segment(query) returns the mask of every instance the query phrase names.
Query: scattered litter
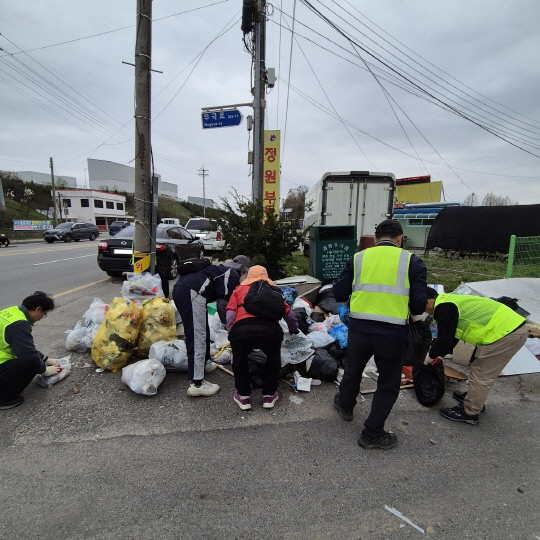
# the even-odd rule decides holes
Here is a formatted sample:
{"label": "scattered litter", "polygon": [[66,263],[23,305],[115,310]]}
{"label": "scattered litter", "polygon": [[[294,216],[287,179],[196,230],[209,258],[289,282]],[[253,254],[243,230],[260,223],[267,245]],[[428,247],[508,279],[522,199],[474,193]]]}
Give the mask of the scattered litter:
{"label": "scattered litter", "polygon": [[531,352],[524,346],[516,353],[502,371],[502,374],[506,376],[540,372],[540,362],[532,352]]}
{"label": "scattered litter", "polygon": [[426,532],[429,534],[435,533],[434,532],[434,531],[433,527],[430,526],[426,528]]}
{"label": "scattered litter", "polygon": [[385,509],[404,521],[408,524],[413,527],[419,531],[423,534],[425,534],[425,531],[403,515],[402,513],[393,508],[386,505],[384,507]]}
{"label": "scattered litter", "polygon": [[42,387],[47,388],[51,388],[53,385],[62,380],[70,373],[71,369],[70,356],[62,358],[58,360],[58,366],[62,369],[59,373],[49,376],[45,376],[42,374],[37,375],[36,380],[37,384]]}
{"label": "scattered litter", "polygon": [[303,398],[300,397],[293,394],[292,394],[290,395],[289,396],[289,400],[294,404],[299,405],[303,402]]}
{"label": "scattered litter", "polygon": [[90,368],[93,366],[90,364],[85,362],[83,365],[83,368]]}
{"label": "scattered litter", "polygon": [[305,378],[300,375],[298,371],[294,371],[294,378],[297,390],[301,391],[310,392],[311,386],[311,379],[309,378]]}
{"label": "scattered litter", "polygon": [[98,368],[94,371],[97,373],[103,373],[105,370],[102,368]]}
{"label": "scattered litter", "polygon": [[432,445],[436,445],[437,443],[438,442],[432,439],[429,439],[429,440]]}

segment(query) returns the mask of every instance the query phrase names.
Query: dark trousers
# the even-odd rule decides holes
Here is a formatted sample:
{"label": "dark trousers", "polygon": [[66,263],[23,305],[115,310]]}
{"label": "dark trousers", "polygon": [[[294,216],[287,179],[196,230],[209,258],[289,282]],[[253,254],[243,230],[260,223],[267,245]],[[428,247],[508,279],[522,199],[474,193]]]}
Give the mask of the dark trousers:
{"label": "dark trousers", "polygon": [[41,364],[22,358],[16,358],[0,364],[0,403],[6,403],[15,400],[31,382],[35,375],[36,375]]}
{"label": "dark trousers", "polygon": [[182,319],[185,337],[188,361],[188,379],[194,381],[200,381],[204,379],[204,369],[206,361],[210,359],[210,334],[208,323],[206,299],[193,290],[177,283],[173,290],[173,298],[177,309]]}
{"label": "dark trousers", "polygon": [[241,396],[250,396],[252,391],[248,365],[248,355],[255,349],[259,349],[263,351],[267,358],[263,371],[263,386],[262,391],[263,395],[272,395],[276,392],[279,382],[279,374],[281,367],[281,343],[283,338],[274,335],[269,337],[260,337],[256,336],[243,339],[236,339],[231,341],[231,345],[233,356],[233,367],[236,389]]}
{"label": "dark trousers", "polygon": [[369,359],[373,356],[379,373],[377,384],[377,389],[373,396],[371,411],[365,422],[364,434],[372,438],[378,438],[383,434],[385,422],[399,394],[405,347],[405,343],[379,334],[367,334],[349,331],[347,361],[343,377],[340,386],[340,401],[343,408],[347,410],[352,410],[356,403],[356,399],[359,393],[362,374]]}

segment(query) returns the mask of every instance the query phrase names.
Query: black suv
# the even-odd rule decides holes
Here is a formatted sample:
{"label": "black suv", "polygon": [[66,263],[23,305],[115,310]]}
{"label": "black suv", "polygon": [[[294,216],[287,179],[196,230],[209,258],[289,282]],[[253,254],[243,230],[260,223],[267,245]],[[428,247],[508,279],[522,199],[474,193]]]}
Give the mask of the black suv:
{"label": "black suv", "polygon": [[99,230],[96,225],[89,223],[83,223],[79,222],[75,223],[71,222],[66,222],[57,225],[55,228],[47,230],[42,234],[46,242],[52,243],[56,240],[67,242],[76,241],[83,239],[95,240],[99,235]]}

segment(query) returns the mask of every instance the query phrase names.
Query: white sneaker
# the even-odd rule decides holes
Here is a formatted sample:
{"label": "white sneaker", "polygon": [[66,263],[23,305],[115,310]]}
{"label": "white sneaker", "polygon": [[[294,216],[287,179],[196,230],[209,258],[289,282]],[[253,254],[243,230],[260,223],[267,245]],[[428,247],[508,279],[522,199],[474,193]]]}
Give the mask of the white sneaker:
{"label": "white sneaker", "polygon": [[204,380],[200,386],[197,386],[193,383],[191,383],[187,391],[188,395],[193,397],[200,396],[211,396],[216,394],[220,391],[220,386],[216,384],[210,383]]}
{"label": "white sneaker", "polygon": [[217,368],[217,364],[211,361],[209,361],[205,363],[205,373],[210,373],[216,370]]}

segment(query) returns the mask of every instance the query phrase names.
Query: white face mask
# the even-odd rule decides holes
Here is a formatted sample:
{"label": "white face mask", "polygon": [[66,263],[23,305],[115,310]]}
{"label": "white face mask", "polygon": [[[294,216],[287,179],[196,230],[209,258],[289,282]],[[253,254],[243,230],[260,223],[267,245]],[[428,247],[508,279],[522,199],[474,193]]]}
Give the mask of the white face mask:
{"label": "white face mask", "polygon": [[240,283],[244,281],[247,277],[247,273],[241,273],[239,281]]}

